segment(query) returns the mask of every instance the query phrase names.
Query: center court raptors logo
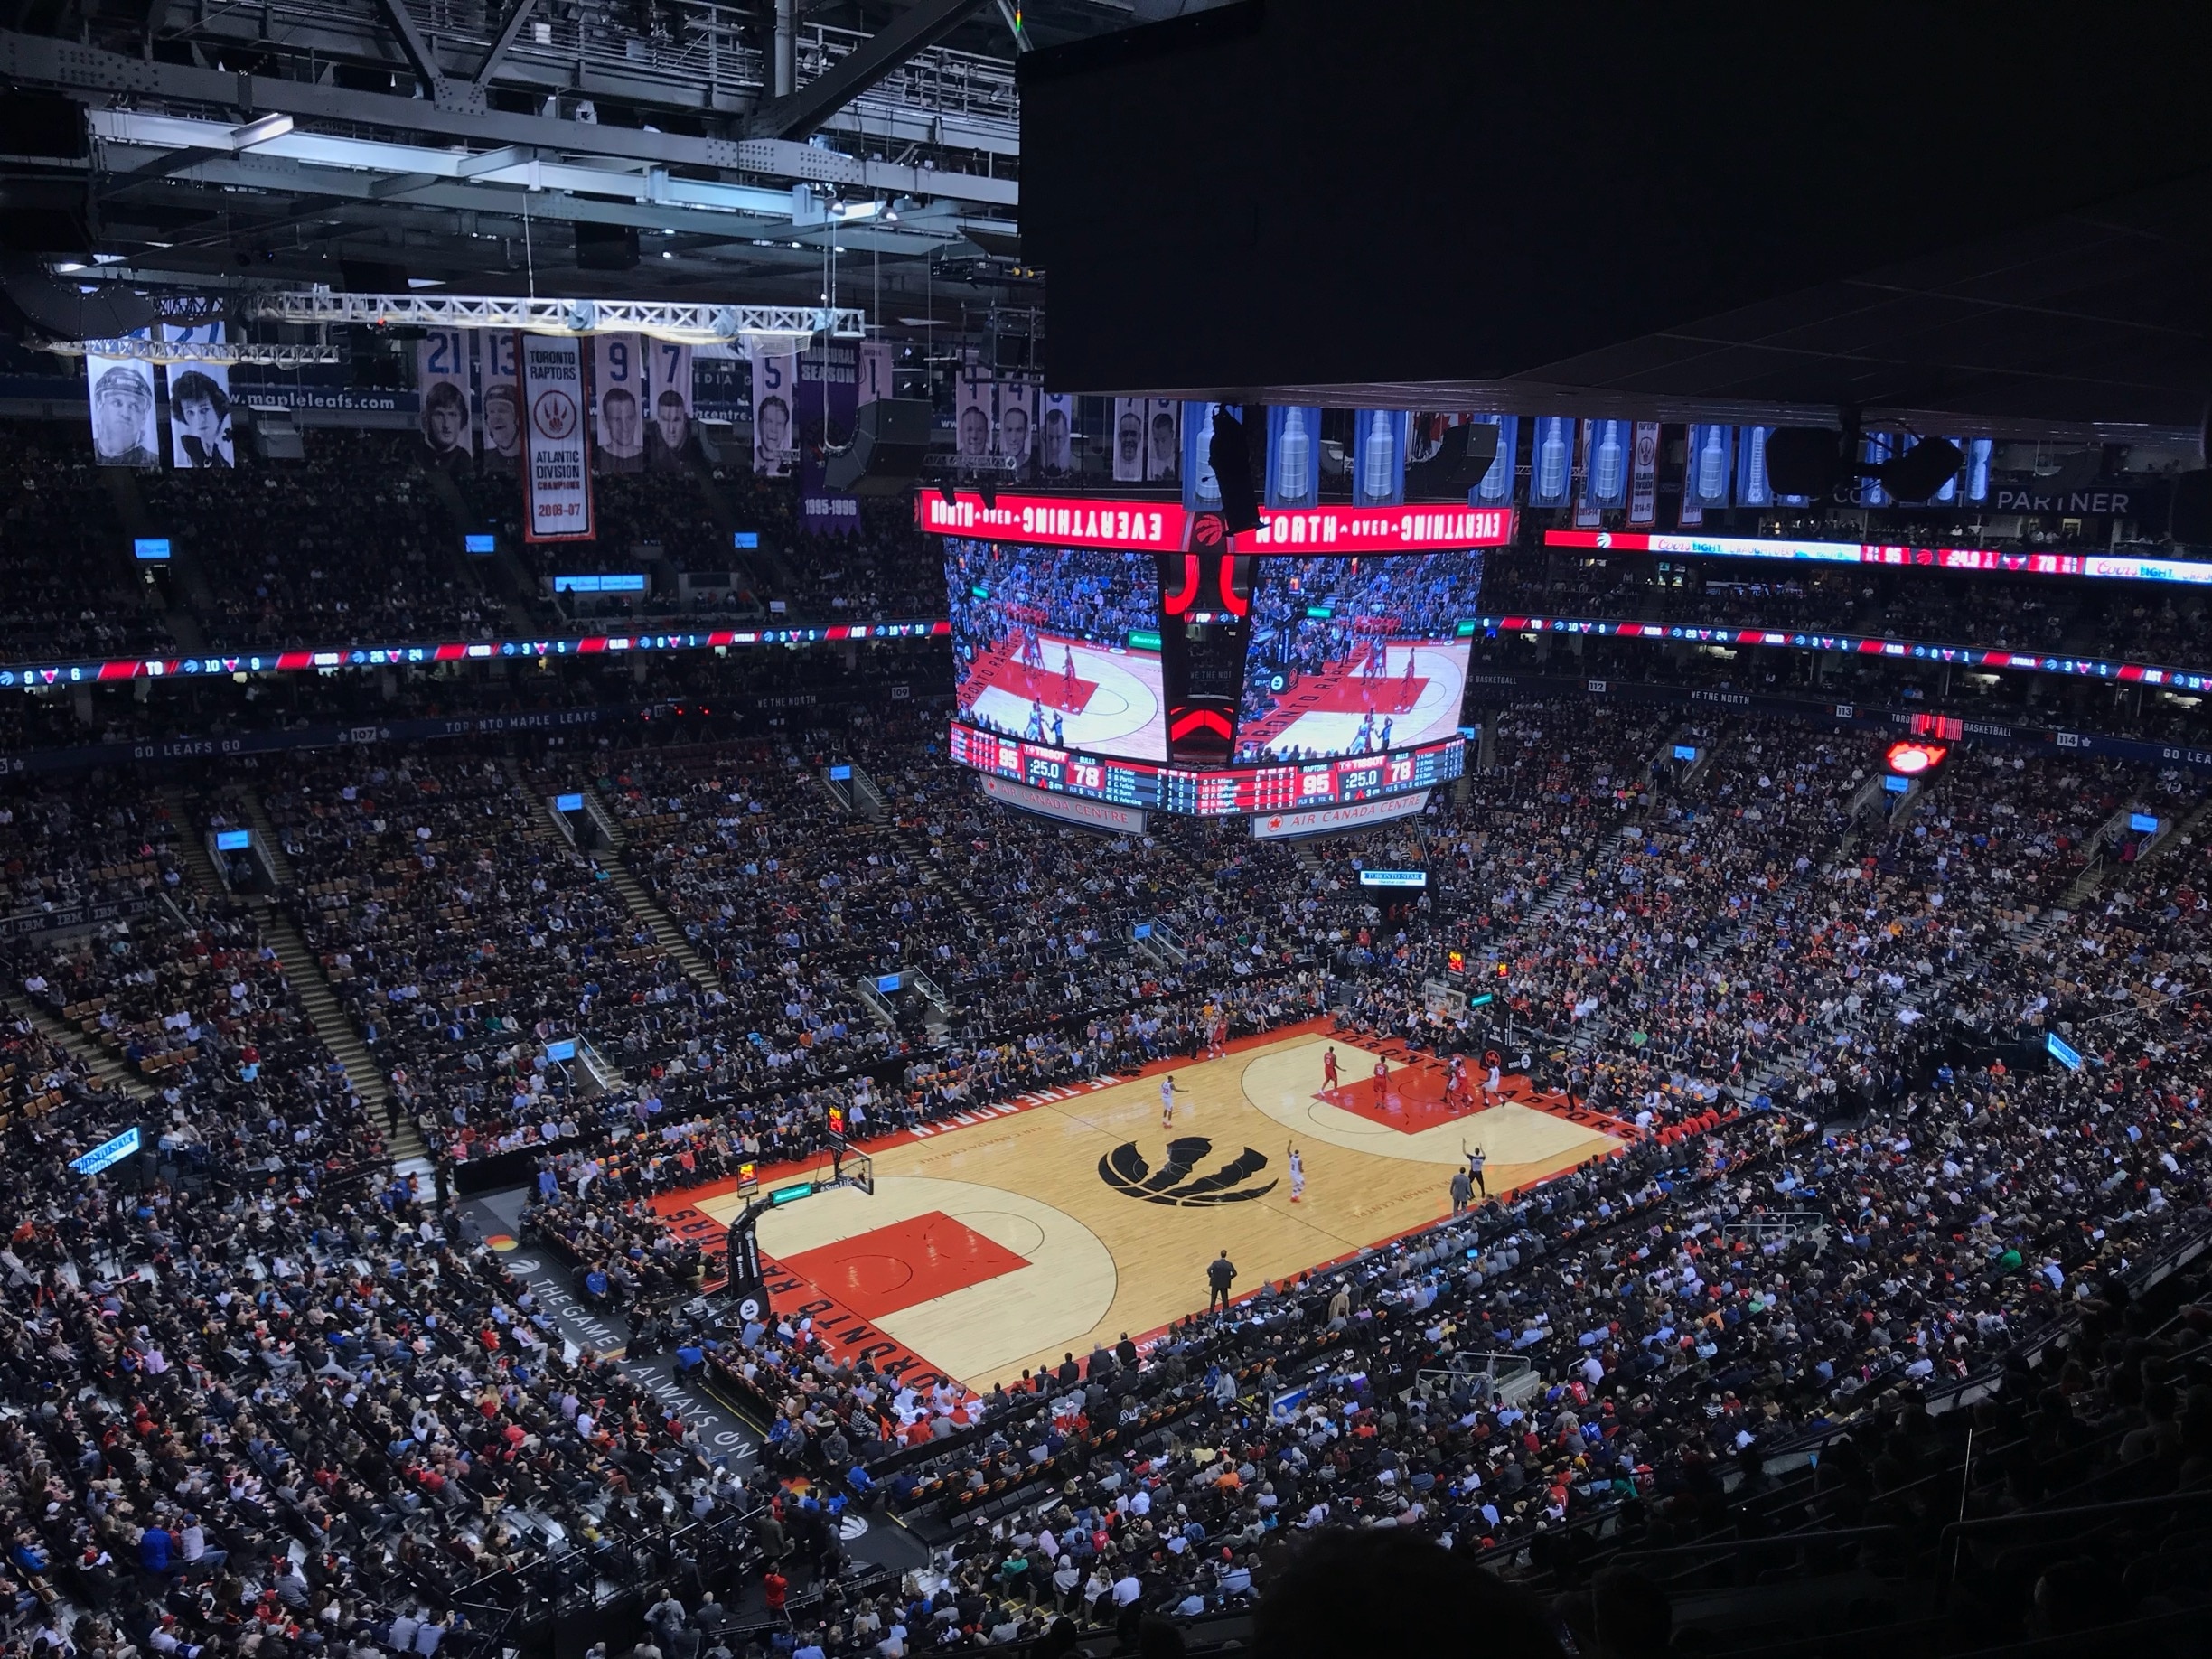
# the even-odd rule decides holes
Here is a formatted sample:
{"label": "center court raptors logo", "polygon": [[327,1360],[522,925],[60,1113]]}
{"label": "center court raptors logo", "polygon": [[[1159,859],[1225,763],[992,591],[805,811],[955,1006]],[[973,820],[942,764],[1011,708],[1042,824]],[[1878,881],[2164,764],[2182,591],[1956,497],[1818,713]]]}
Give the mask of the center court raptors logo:
{"label": "center court raptors logo", "polygon": [[532,401],[531,419],[542,436],[552,441],[563,441],[574,431],[577,422],[577,405],[567,393],[556,389],[543,391]]}
{"label": "center court raptors logo", "polygon": [[1259,1198],[1276,1187],[1273,1179],[1255,1187],[1243,1185],[1268,1166],[1268,1157],[1251,1147],[1211,1174],[1190,1179],[1196,1165],[1213,1150],[1213,1142],[1205,1137],[1183,1137],[1168,1142],[1166,1162],[1157,1172],[1151,1169],[1133,1141],[1122,1143],[1100,1159],[1098,1172],[1101,1179],[1119,1192],[1152,1203],[1188,1207],[1215,1205]]}

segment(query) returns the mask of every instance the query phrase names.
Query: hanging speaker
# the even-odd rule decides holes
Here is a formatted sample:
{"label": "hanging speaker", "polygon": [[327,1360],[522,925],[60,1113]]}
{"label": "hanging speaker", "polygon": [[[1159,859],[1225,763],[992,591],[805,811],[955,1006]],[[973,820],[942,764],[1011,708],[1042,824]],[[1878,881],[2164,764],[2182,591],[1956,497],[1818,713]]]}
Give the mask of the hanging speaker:
{"label": "hanging speaker", "polygon": [[1833,428],[1779,427],[1769,435],[1765,450],[1765,467],[1769,486],[1776,496],[1803,496],[1817,500],[1828,497],[1842,474],[1842,435]]}
{"label": "hanging speaker", "polygon": [[[1905,454],[1872,469],[1889,495],[1898,501],[1909,503],[1928,501],[1958,472],[1964,457],[1957,445],[1944,438],[1924,439]],[[1768,459],[1770,479],[1773,475],[1771,446]]]}
{"label": "hanging speaker", "polygon": [[1226,530],[1231,535],[1257,530],[1261,525],[1245,425],[1223,408],[1216,408],[1207,455],[1220,492],[1222,516]]}
{"label": "hanging speaker", "polygon": [[856,413],[853,440],[848,447],[826,456],[823,478],[828,488],[858,496],[886,496],[900,494],[915,481],[929,447],[931,410],[927,401],[914,399],[878,399],[861,405]]}

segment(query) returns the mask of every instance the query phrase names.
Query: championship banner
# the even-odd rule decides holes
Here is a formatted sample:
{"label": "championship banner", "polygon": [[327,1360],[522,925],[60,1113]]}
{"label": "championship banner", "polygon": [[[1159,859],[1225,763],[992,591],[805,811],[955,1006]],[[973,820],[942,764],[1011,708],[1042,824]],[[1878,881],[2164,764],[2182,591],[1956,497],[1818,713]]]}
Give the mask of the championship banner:
{"label": "championship banner", "polygon": [[644,452],[643,413],[645,371],[641,336],[632,333],[610,333],[593,336],[594,358],[593,390],[596,429],[596,466],[604,473],[642,471]]}
{"label": "championship banner", "polygon": [[801,522],[808,532],[853,534],[861,527],[858,498],[827,488],[825,447],[839,447],[851,443],[858,397],[858,355],[855,346],[829,344],[808,349],[798,359],[797,417]]}
{"label": "championship banner", "polygon": [[1111,441],[1111,476],[1115,483],[1143,483],[1145,473],[1146,429],[1148,400],[1141,398],[1117,398],[1113,400],[1114,422]]}
{"label": "championship banner", "polygon": [[1587,506],[1600,510],[1622,510],[1627,506],[1630,466],[1634,453],[1635,435],[1631,421],[1595,419],[1583,421],[1586,464],[1582,496]]}
{"label": "championship banner", "polygon": [[1226,406],[1233,417],[1240,413],[1238,407],[1211,402],[1187,401],[1182,408],[1184,501],[1186,512],[1218,511],[1222,505],[1221,490],[1210,460],[1214,415]]}
{"label": "championship banner", "polygon": [[[166,369],[170,421],[172,464],[180,469],[209,467],[229,469],[235,464],[228,364],[200,360],[170,362]],[[177,343],[216,345],[224,342],[224,323],[215,322],[191,327],[165,324],[165,338]]]}
{"label": "championship banner", "polygon": [[417,388],[420,398],[419,426],[428,447],[440,457],[473,453],[469,394],[469,330],[436,329],[426,332],[417,342]]}
{"label": "championship banner", "polygon": [[796,354],[756,356],[752,361],[753,470],[757,474],[778,477],[790,476],[795,464],[793,402],[798,373]]}
{"label": "championship banner", "polygon": [[1320,409],[1317,408],[1274,406],[1268,408],[1268,435],[1264,503],[1272,508],[1291,509],[1313,507],[1318,504]]}
{"label": "championship banner", "polygon": [[689,445],[693,417],[693,347],[660,340],[645,340],[641,344],[649,362],[645,391],[650,413],[646,432],[646,447],[650,464],[658,467],[680,468]]}
{"label": "championship banner", "polygon": [[517,368],[517,335],[505,331],[482,331],[477,333],[480,414],[483,436],[482,455],[488,460],[496,459],[502,467],[520,468],[524,425]]}
{"label": "championship banner", "polygon": [[1528,501],[1533,507],[1561,507],[1568,503],[1573,461],[1574,423],[1570,417],[1542,417],[1534,419],[1531,472]]}
{"label": "championship banner", "polygon": [[522,333],[517,336],[523,402],[528,417],[527,437],[528,464],[523,473],[525,540],[535,542],[593,539],[594,530],[581,340]]}
{"label": "championship banner", "polygon": [[1497,447],[1489,469],[1469,492],[1468,505],[1497,506],[1508,503],[1513,500],[1517,455],[1519,417],[1480,415],[1470,417],[1476,423],[1495,425],[1498,429]]}
{"label": "championship banner", "polygon": [[1027,481],[1034,457],[1036,427],[1036,406],[1038,389],[1036,377],[1017,373],[1001,381],[998,389],[998,426],[997,452],[1006,464],[1005,476],[1015,482]]}
{"label": "championship banner", "polygon": [[1686,525],[1701,525],[1704,512],[1727,508],[1730,503],[1734,442],[1732,429],[1727,425],[1692,424],[1687,430],[1681,522]]}
{"label": "championship banner", "polygon": [[1044,396],[1038,451],[1039,477],[1048,482],[1065,482],[1075,478],[1077,472],[1074,398],[1067,393]]}
{"label": "championship banner", "polygon": [[159,466],[159,442],[152,366],[137,360],[86,355],[89,407],[97,463],[103,465],[150,468]]}
{"label": "championship banner", "polygon": [[993,455],[997,388],[994,375],[970,354],[958,373],[955,389],[955,451],[958,463],[964,467],[979,467]]}
{"label": "championship banner", "polygon": [[1656,524],[1657,455],[1661,430],[1659,422],[1636,422],[1626,523],[1632,526],[1647,527]]}
{"label": "championship banner", "polygon": [[1363,507],[1395,505],[1403,501],[1405,461],[1410,418],[1407,411],[1360,410],[1355,413],[1353,462],[1353,504]]}

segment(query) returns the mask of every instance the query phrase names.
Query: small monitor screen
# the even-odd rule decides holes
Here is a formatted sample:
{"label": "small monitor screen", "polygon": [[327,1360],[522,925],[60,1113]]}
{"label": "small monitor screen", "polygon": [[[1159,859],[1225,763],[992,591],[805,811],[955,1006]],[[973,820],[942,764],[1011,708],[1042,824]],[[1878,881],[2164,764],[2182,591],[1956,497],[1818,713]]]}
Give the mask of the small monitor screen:
{"label": "small monitor screen", "polygon": [[2160,821],[2156,816],[2140,812],[2134,812],[2130,815],[2128,826],[2132,831],[2147,834],[2155,833],[2159,829]]}
{"label": "small monitor screen", "polygon": [[70,1162],[70,1167],[80,1173],[89,1175],[98,1173],[138,1152],[142,1144],[142,1129],[134,1126]]}
{"label": "small monitor screen", "polygon": [[165,538],[137,538],[133,540],[135,558],[141,561],[159,562],[167,561],[172,558],[171,539]]}
{"label": "small monitor screen", "polygon": [[733,533],[733,546],[738,549],[754,549],[759,547],[759,535],[757,531],[741,530]]}
{"label": "small monitor screen", "polygon": [[1360,886],[1369,887],[1426,888],[1428,877],[1425,871],[1378,869],[1360,870]]}
{"label": "small monitor screen", "polygon": [[573,1039],[563,1039],[548,1044],[545,1052],[547,1059],[550,1062],[564,1062],[573,1060],[576,1051],[576,1042]]}
{"label": "small monitor screen", "polygon": [[581,812],[584,809],[584,798],[580,792],[561,794],[556,797],[554,804],[557,811],[562,812]]}
{"label": "small monitor screen", "polygon": [[834,764],[829,768],[829,776],[833,781],[848,781],[852,775],[852,767],[848,764]]}
{"label": "small monitor screen", "polygon": [[1677,761],[1693,763],[1698,759],[1698,751],[1693,745],[1675,745],[1673,750],[1673,756]]}
{"label": "small monitor screen", "polygon": [[469,534],[464,536],[464,552],[469,555],[490,555],[496,552],[496,538],[490,534]]}
{"label": "small monitor screen", "polygon": [[216,839],[216,847],[219,851],[235,851],[248,849],[250,845],[250,831],[243,830],[219,830]]}

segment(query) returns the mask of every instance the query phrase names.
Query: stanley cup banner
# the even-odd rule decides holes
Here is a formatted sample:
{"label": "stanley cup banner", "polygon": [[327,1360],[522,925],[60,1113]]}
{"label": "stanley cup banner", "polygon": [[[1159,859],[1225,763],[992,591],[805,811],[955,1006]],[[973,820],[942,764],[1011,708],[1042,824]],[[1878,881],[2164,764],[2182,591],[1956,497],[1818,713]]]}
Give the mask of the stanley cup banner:
{"label": "stanley cup banner", "polygon": [[417,388],[420,402],[419,425],[426,445],[440,458],[469,455],[473,449],[469,391],[470,364],[469,331],[459,329],[432,329],[419,340],[417,352]]}
{"label": "stanley cup banner", "polygon": [[1561,507],[1568,503],[1574,456],[1575,431],[1573,419],[1561,417],[1540,417],[1533,421],[1528,504],[1538,507]]}
{"label": "stanley cup banner", "polygon": [[1657,466],[1660,424],[1655,422],[1636,422],[1634,428],[1634,445],[1626,523],[1637,527],[1650,527],[1656,522]]}
{"label": "stanley cup banner", "polygon": [[[235,461],[227,363],[190,359],[172,362],[166,367],[173,465],[178,468],[232,468]],[[224,323],[215,322],[189,327],[167,324],[164,336],[173,342],[211,345],[224,343]]]}
{"label": "stanley cup banner", "polygon": [[1715,424],[1691,424],[1687,430],[1681,516],[1681,523],[1689,527],[1701,524],[1705,511],[1726,509],[1730,504],[1734,452],[1734,435],[1730,426]]}
{"label": "stanley cup banner", "polygon": [[1617,510],[1626,508],[1635,442],[1634,423],[1622,420],[1597,419],[1583,421],[1585,460],[1583,502],[1591,509]]}
{"label": "stanley cup banner", "polygon": [[1469,491],[1469,506],[1492,506],[1510,503],[1514,496],[1519,417],[1511,416],[1478,415],[1471,417],[1475,423],[1495,425],[1498,430],[1497,446],[1489,468]]}
{"label": "stanley cup banner", "polygon": [[1318,505],[1321,411],[1318,408],[1271,406],[1267,409],[1268,435],[1264,500],[1268,507],[1284,509],[1309,508]]}
{"label": "stanley cup banner", "polygon": [[1355,507],[1394,505],[1403,501],[1406,453],[1411,417],[1405,410],[1363,410],[1355,413],[1353,457],[1353,500]]}
{"label": "stanley cup banner", "polygon": [[581,340],[525,333],[518,336],[522,397],[528,420],[526,442],[528,463],[524,472],[525,539],[533,542],[593,539],[594,532]]}
{"label": "stanley cup banner", "polygon": [[1220,511],[1222,505],[1220,488],[1210,458],[1215,413],[1226,407],[1233,417],[1238,413],[1237,407],[1210,402],[1187,401],[1182,406],[1183,495],[1186,511],[1193,512]]}
{"label": "stanley cup banner", "polygon": [[159,466],[159,442],[152,366],[137,359],[104,357],[87,353],[86,360],[89,411],[97,463],[103,465],[150,468]]}

